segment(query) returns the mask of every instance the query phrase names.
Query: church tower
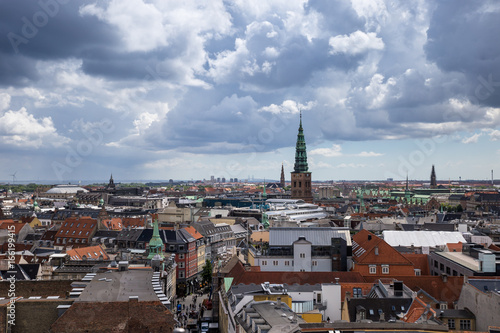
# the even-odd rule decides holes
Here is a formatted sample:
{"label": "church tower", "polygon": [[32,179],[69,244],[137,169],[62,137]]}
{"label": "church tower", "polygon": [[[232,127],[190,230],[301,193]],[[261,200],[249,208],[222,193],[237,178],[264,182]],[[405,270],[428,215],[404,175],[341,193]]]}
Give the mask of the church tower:
{"label": "church tower", "polygon": [[307,155],[306,150],[306,144],[303,132],[302,123],[302,116],[300,112],[300,121],[297,138],[295,159],[294,170],[291,174],[291,199],[303,199],[304,201],[312,203],[313,199],[312,193],[311,176],[311,172],[308,171]]}
{"label": "church tower", "polygon": [[430,182],[430,187],[432,188],[436,188],[437,186],[437,182],[436,178],[435,169],[434,165],[432,165],[431,177]]}
{"label": "church tower", "polygon": [[282,162],[281,174],[280,181],[280,187],[283,188],[285,187],[285,182],[284,167]]}

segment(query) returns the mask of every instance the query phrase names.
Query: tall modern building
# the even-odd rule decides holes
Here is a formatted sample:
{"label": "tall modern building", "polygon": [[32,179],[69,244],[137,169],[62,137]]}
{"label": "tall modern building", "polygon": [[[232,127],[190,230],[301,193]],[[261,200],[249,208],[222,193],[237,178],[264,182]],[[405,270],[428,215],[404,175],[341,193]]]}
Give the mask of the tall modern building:
{"label": "tall modern building", "polygon": [[302,121],[302,117],[300,113],[300,121],[297,138],[296,147],[294,170],[291,174],[291,199],[302,199],[306,202],[313,202],[311,179],[311,172],[308,171],[307,155],[306,150],[306,144],[303,132]]}
{"label": "tall modern building", "polygon": [[434,165],[432,165],[431,177],[430,182],[430,186],[431,188],[435,188],[437,187],[437,183],[435,169]]}

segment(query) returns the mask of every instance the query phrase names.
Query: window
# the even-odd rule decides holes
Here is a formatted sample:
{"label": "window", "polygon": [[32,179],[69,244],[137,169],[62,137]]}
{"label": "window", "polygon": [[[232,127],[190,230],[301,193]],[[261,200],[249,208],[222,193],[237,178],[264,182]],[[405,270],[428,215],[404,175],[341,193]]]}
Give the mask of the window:
{"label": "window", "polygon": [[285,261],[284,265],[285,263],[285,266],[289,266],[290,264],[290,262],[289,261]]}
{"label": "window", "polygon": [[262,263],[263,266],[267,265],[267,261],[265,260],[263,260]]}
{"label": "window", "polygon": [[414,269],[415,275],[416,276],[421,276],[421,269]]}
{"label": "window", "polygon": [[389,274],[389,265],[382,265],[382,274]]}
{"label": "window", "polygon": [[452,330],[456,329],[455,323],[455,319],[448,319],[448,327],[451,331]]}
{"label": "window", "polygon": [[180,245],[179,248],[180,251],[183,251],[184,250],[184,246],[182,245]]}
{"label": "window", "polygon": [[312,266],[317,266],[317,261],[312,261]]}
{"label": "window", "polygon": [[183,262],[179,262],[179,268],[185,268],[185,263]]}
{"label": "window", "polygon": [[376,265],[370,265],[369,268],[369,274],[376,274]]}
{"label": "window", "polygon": [[185,275],[184,271],[179,271],[179,278],[184,278],[184,273]]}
{"label": "window", "polygon": [[444,264],[442,263],[440,263],[440,270],[443,271],[444,271]]}
{"label": "window", "polygon": [[451,275],[451,272],[450,267],[446,267],[446,273],[449,275]]}
{"label": "window", "polygon": [[358,298],[362,297],[362,289],[360,288],[353,288],[353,296],[354,298]]}
{"label": "window", "polygon": [[300,258],[305,258],[305,253],[300,253]]}
{"label": "window", "polygon": [[438,263],[435,259],[434,261],[434,267],[437,268],[438,268]]}
{"label": "window", "polygon": [[460,330],[471,330],[471,321],[468,319],[460,319]]}
{"label": "window", "polygon": [[278,261],[276,260],[273,261],[273,266],[278,266]]}
{"label": "window", "polygon": [[179,254],[179,259],[184,259],[185,257],[184,256],[186,255],[182,254]]}

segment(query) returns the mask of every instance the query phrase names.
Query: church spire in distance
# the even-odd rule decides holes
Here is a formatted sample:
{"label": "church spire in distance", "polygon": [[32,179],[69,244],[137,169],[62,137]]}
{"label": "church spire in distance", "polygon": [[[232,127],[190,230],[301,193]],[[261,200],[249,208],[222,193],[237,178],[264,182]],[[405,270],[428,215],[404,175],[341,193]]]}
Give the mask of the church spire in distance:
{"label": "church spire in distance", "polygon": [[308,168],[307,157],[305,137],[304,138],[302,123],[302,114],[300,110],[300,120],[297,138],[295,159],[294,170],[295,173],[304,172],[308,172]]}
{"label": "church spire in distance", "polygon": [[280,180],[280,184],[281,188],[284,188],[285,186],[285,182],[284,167],[282,162],[281,175]]}

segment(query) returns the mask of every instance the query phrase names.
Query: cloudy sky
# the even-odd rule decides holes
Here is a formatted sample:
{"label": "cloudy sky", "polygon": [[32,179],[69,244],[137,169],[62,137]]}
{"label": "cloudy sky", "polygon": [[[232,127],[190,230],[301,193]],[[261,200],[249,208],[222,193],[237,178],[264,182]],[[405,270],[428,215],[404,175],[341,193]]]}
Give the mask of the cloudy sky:
{"label": "cloudy sky", "polygon": [[381,179],[394,178],[429,179],[431,167],[434,163],[438,179],[490,179],[492,168],[500,176],[500,3],[496,1],[319,0],[219,1],[112,0],[108,1],[35,0],[31,1],[0,1],[0,180],[32,180],[74,181],[107,179],[112,172],[116,181],[159,179],[200,179],[214,177],[278,179],[283,162],[287,177],[292,170],[300,109],[302,113],[310,169],[315,180]]}

